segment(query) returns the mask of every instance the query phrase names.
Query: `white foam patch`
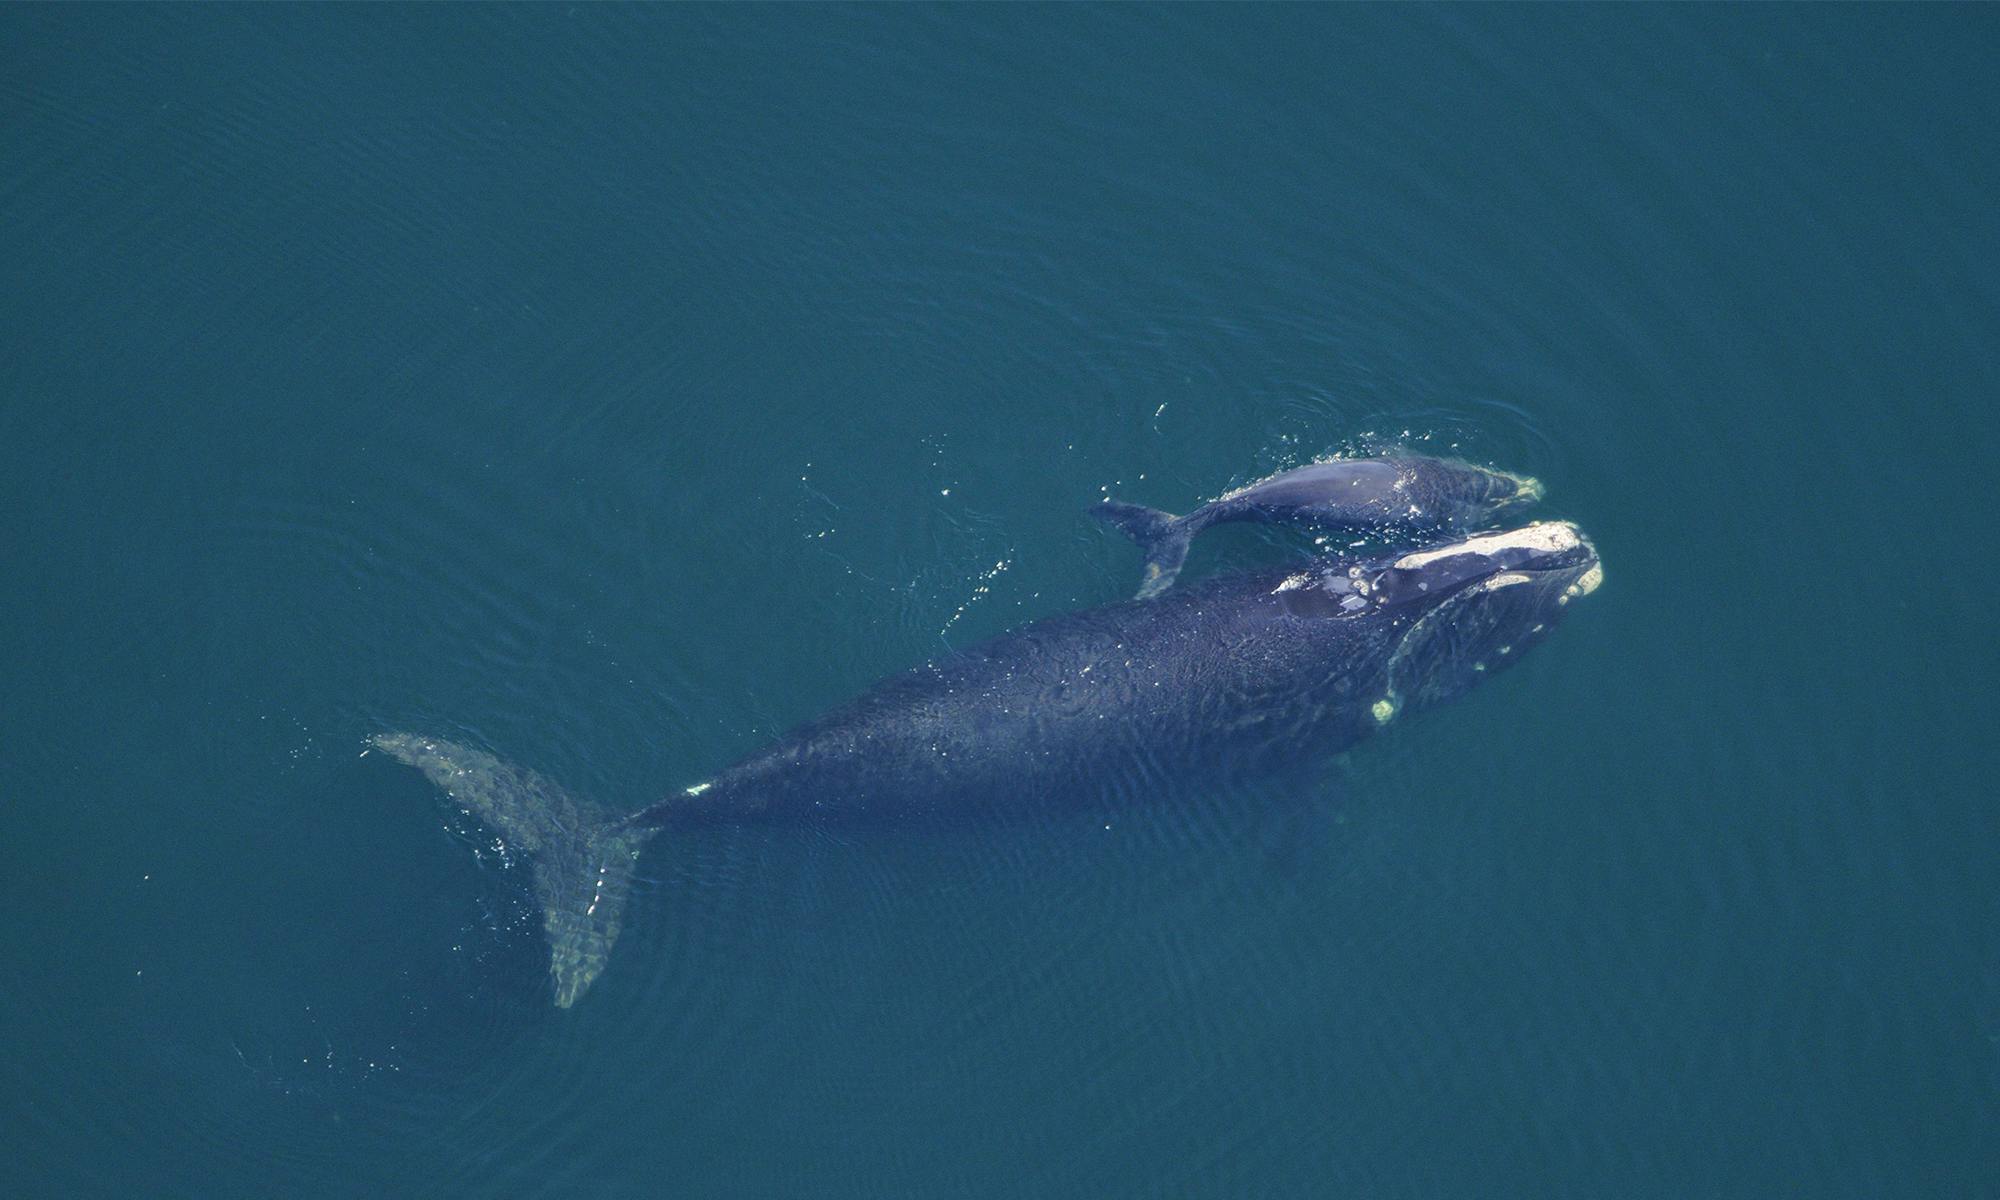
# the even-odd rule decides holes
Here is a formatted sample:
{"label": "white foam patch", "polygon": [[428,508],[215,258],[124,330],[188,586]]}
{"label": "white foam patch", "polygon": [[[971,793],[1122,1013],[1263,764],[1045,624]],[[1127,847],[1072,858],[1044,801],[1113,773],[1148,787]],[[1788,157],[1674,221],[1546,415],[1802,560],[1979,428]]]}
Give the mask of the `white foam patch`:
{"label": "white foam patch", "polygon": [[1466,554],[1490,556],[1509,549],[1524,549],[1548,553],[1556,553],[1581,545],[1582,538],[1577,528],[1566,521],[1532,525],[1518,529],[1477,535],[1459,542],[1407,555],[1397,561],[1396,566],[1403,569],[1412,569],[1443,558]]}

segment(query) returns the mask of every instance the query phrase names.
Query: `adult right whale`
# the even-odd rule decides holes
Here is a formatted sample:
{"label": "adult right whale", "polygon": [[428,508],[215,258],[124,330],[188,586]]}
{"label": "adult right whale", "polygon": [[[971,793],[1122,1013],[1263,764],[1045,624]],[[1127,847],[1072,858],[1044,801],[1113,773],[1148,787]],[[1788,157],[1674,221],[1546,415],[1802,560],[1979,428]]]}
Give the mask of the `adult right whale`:
{"label": "adult right whale", "polygon": [[418,769],[529,861],[550,947],[555,1004],[570,1007],[600,974],[617,937],[640,849],[655,833],[706,825],[787,822],[820,827],[975,822],[1174,795],[1172,788],[1131,788],[1134,779],[1194,785],[1311,762],[1350,747],[1402,712],[1448,700],[1517,660],[1548,633],[1571,600],[1594,590],[1604,576],[1594,548],[1574,525],[1558,522],[1475,536],[1399,555],[1338,559],[1213,577],[1154,600],[1121,602],[1035,622],[885,680],[850,703],[806,724],[715,775],[629,816],[617,816],[483,750],[411,733],[372,736],[371,745]]}
{"label": "adult right whale", "polygon": [[1302,524],[1326,528],[1350,528],[1397,535],[1471,530],[1491,523],[1501,512],[1542,499],[1543,486],[1535,479],[1457,461],[1411,454],[1317,462],[1276,474],[1227,493],[1181,516],[1110,498],[1091,506],[1090,515],[1130,536],[1147,556],[1138,599],[1150,598],[1168,589],[1181,571],[1194,537],[1212,525],[1237,521]]}

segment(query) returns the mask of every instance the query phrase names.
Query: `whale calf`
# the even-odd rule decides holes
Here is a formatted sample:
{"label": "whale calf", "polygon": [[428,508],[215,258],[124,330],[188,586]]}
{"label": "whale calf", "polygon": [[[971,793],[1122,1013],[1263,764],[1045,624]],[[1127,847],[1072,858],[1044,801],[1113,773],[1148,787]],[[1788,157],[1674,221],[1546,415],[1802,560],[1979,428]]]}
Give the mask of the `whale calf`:
{"label": "whale calf", "polygon": [[1511,507],[1539,500],[1544,492],[1537,480],[1454,461],[1413,454],[1316,463],[1280,473],[1232,491],[1182,516],[1110,498],[1090,507],[1091,515],[1132,537],[1147,556],[1138,599],[1154,597],[1172,585],[1186,559],[1192,539],[1207,527],[1236,520],[1414,532],[1475,529]]}
{"label": "whale calf", "polygon": [[1316,559],[1307,565],[1222,574],[1147,601],[1129,600],[1040,620],[882,681],[853,701],[791,731],[733,765],[635,813],[620,817],[477,748],[410,733],[377,734],[371,744],[419,770],[528,859],[550,949],[555,1004],[570,1007],[602,971],[619,930],[640,849],[657,833],[707,825],[785,822],[827,826],[976,821],[1101,803],[1134,777],[1203,782],[1309,763],[1354,745],[1402,712],[1450,699],[1513,662],[1547,634],[1572,600],[1595,589],[1603,575],[1594,547],[1574,525],[1556,522],[1473,536],[1398,555]]}

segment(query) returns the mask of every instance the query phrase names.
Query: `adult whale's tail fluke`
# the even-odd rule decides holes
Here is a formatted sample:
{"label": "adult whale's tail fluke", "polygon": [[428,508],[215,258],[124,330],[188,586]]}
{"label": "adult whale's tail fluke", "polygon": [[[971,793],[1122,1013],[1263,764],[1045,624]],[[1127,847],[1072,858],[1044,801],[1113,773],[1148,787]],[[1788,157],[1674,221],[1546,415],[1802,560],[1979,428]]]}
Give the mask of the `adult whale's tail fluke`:
{"label": "adult whale's tail fluke", "polygon": [[595,805],[576,798],[542,776],[467,746],[412,734],[389,733],[367,739],[372,746],[421,771],[456,803],[480,819],[511,849],[527,857],[550,948],[556,1005],[566,1008],[575,1003],[602,970],[620,930],[640,848],[656,830],[632,828]]}
{"label": "adult whale's tail fluke", "polygon": [[1172,585],[1184,564],[1196,529],[1186,519],[1146,506],[1107,499],[1091,507],[1090,512],[1096,519],[1121,531],[1137,543],[1146,557],[1143,580],[1135,598],[1146,599],[1163,592]]}

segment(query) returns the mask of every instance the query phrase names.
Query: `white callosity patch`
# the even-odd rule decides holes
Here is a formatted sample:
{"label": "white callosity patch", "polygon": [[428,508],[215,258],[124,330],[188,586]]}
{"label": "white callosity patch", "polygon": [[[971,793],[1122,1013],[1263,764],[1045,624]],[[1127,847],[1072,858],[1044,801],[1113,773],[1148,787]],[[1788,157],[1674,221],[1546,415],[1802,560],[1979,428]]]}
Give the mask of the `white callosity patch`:
{"label": "white callosity patch", "polygon": [[1472,554],[1489,557],[1510,549],[1522,549],[1547,553],[1556,553],[1576,547],[1582,543],[1581,535],[1575,526],[1565,522],[1529,525],[1519,529],[1478,535],[1436,548],[1412,553],[1398,560],[1395,565],[1403,569],[1412,569],[1440,559],[1459,555]]}
{"label": "white callosity patch", "polygon": [[1566,605],[1571,599],[1594,592],[1603,583],[1604,573],[1601,564],[1594,564],[1558,598],[1558,605]]}
{"label": "white callosity patch", "polygon": [[1545,498],[1546,490],[1541,481],[1534,477],[1493,469],[1492,474],[1512,481],[1516,484],[1518,497],[1533,502],[1539,502]]}
{"label": "white callosity patch", "polygon": [[1532,582],[1531,577],[1519,572],[1506,572],[1494,576],[1480,583],[1476,590],[1480,592],[1491,592],[1505,587]]}
{"label": "white callosity patch", "polygon": [[1381,724],[1385,724],[1395,716],[1397,711],[1397,704],[1393,697],[1385,697],[1374,702],[1370,711],[1376,721]]}

